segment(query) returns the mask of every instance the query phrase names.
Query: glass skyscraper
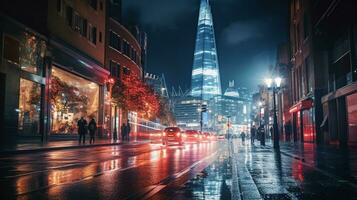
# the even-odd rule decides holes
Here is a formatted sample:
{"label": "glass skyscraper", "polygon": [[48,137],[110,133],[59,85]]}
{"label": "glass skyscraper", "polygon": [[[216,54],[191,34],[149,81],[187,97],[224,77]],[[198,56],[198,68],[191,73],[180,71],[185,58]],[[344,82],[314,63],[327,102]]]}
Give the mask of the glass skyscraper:
{"label": "glass skyscraper", "polygon": [[208,100],[216,95],[221,95],[221,86],[219,72],[219,67],[218,63],[216,47],[214,30],[211,9],[209,4],[209,0],[201,0],[200,9],[196,39],[196,44],[195,48],[193,66],[191,88],[192,89],[191,94],[195,97],[199,97],[203,100]]}

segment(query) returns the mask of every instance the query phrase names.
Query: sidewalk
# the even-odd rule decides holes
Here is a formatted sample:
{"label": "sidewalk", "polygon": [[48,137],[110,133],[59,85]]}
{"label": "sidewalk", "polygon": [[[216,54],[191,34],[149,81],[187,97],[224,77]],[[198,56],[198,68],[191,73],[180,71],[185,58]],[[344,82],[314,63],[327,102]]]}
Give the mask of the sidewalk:
{"label": "sidewalk", "polygon": [[236,167],[238,172],[238,176],[231,179],[238,178],[240,197],[235,199],[252,200],[269,199],[341,199],[343,193],[343,199],[356,199],[357,193],[356,176],[356,163],[357,157],[356,150],[351,150],[347,151],[330,147],[318,147],[312,144],[293,144],[281,143],[279,152],[272,149],[272,145],[269,141],[266,146],[260,146],[257,141],[255,145],[251,145],[249,141],[243,145],[240,140],[233,141],[234,151],[234,159],[232,159],[232,168]]}
{"label": "sidewalk", "polygon": [[108,146],[124,144],[132,144],[145,143],[149,141],[144,140],[134,141],[128,142],[130,143],[120,141],[120,140],[115,141],[111,139],[96,139],[96,140],[94,144],[89,144],[89,140],[87,140],[85,144],[78,144],[78,140],[76,139],[68,139],[70,140],[54,141],[49,141],[45,143],[41,143],[40,141],[21,141],[15,144],[3,146],[0,147],[0,155],[15,154],[19,154],[35,152],[46,151],[60,150],[69,149],[88,148],[102,146]]}

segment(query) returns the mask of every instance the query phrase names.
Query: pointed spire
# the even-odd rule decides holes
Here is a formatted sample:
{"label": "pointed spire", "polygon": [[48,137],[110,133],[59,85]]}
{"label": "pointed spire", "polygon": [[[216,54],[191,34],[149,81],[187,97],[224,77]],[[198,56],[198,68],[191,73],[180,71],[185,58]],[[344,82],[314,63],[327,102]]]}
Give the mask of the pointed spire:
{"label": "pointed spire", "polygon": [[192,96],[200,97],[204,100],[208,100],[212,97],[216,95],[221,95],[221,86],[219,74],[219,68],[216,47],[214,30],[211,10],[208,0],[201,0],[197,30],[195,51],[194,56],[191,87],[192,91]]}

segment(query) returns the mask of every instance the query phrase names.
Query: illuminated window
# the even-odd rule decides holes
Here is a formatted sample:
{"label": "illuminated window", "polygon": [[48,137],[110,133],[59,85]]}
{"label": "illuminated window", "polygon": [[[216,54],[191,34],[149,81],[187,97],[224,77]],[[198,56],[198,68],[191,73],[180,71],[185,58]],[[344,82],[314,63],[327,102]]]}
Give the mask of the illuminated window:
{"label": "illuminated window", "polygon": [[51,113],[51,132],[58,134],[70,134],[77,133],[77,122],[81,116],[85,117],[88,120],[93,117],[98,120],[99,96],[99,85],[95,83],[75,75],[63,70],[53,66],[51,80],[50,91]]}
{"label": "illuminated window", "polygon": [[19,113],[18,124],[18,129],[22,134],[31,135],[39,135],[39,125],[41,98],[41,88],[40,84],[21,78],[20,81],[19,105],[18,111]]}

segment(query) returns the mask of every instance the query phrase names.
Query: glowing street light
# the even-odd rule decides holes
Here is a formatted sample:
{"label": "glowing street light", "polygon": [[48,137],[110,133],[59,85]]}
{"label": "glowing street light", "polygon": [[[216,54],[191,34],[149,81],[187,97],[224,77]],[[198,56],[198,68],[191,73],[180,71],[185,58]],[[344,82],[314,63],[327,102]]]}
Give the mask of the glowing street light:
{"label": "glowing street light", "polygon": [[265,79],[265,82],[268,88],[273,90],[273,103],[274,121],[273,125],[274,135],[274,147],[275,149],[279,149],[279,135],[277,122],[276,105],[276,92],[280,89],[282,81],[282,78],[280,77],[276,77],[274,78],[269,78]]}

